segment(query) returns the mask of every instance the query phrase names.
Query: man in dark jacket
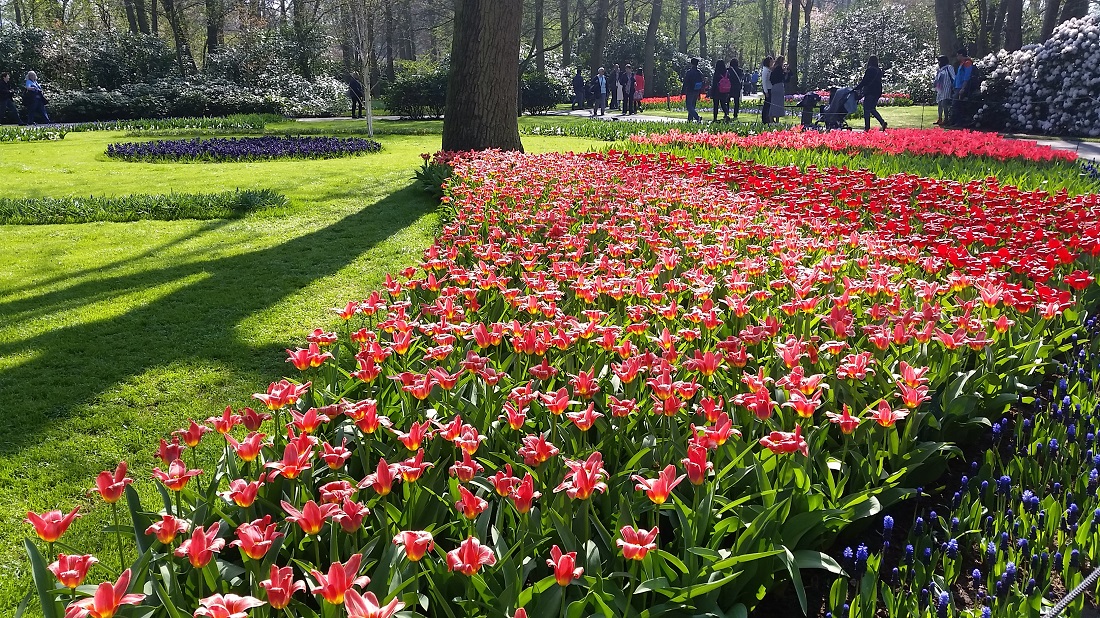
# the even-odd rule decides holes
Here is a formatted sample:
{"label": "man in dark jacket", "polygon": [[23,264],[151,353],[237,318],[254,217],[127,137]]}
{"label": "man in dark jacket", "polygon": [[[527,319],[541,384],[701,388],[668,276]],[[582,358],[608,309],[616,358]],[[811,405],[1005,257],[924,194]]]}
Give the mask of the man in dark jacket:
{"label": "man in dark jacket", "polygon": [[623,92],[623,98],[621,108],[621,114],[625,115],[634,111],[633,101],[635,89],[635,82],[633,77],[634,73],[631,65],[627,64],[624,71],[620,75],[618,84],[622,86]]}
{"label": "man in dark jacket", "polygon": [[733,111],[733,117],[735,120],[738,118],[746,77],[737,59],[730,59],[728,71],[732,82],[733,81],[733,89],[731,92],[731,100]]}
{"label": "man in dark jacket", "polygon": [[863,101],[865,125],[865,132],[870,130],[870,120],[872,116],[880,123],[882,130],[886,130],[888,124],[877,111],[877,106],[883,92],[882,80],[883,75],[876,55],[870,55],[868,61],[867,67],[863,78],[855,88],[863,94]]}
{"label": "man in dark jacket", "polygon": [[584,109],[586,100],[585,96],[586,86],[580,67],[578,67],[572,81],[572,85],[574,93],[571,110]]}
{"label": "man in dark jacket", "polygon": [[348,96],[351,100],[352,107],[351,118],[359,118],[363,117],[364,113],[363,105],[364,101],[364,91],[363,84],[359,81],[355,75],[350,75],[349,80]]}
{"label": "man in dark jacket", "polygon": [[14,85],[8,72],[3,72],[0,76],[0,125],[5,122],[9,111],[14,116],[16,124],[22,124],[20,116],[14,100]]}
{"label": "man in dark jacket", "polygon": [[696,112],[696,106],[704,85],[704,78],[701,72],[698,68],[699,58],[692,58],[690,67],[685,73],[683,81],[682,93],[685,95],[685,105],[688,112],[688,122],[695,121],[702,122],[702,117]]}

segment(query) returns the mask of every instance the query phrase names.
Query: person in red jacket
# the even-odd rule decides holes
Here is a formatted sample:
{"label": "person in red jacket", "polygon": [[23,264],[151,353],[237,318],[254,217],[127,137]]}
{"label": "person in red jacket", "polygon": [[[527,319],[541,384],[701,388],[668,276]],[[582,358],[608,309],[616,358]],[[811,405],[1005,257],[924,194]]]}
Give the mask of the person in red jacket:
{"label": "person in red jacket", "polygon": [[639,112],[642,99],[644,98],[645,85],[645,81],[642,69],[638,67],[635,71],[633,78],[633,83],[631,107],[631,113],[635,114]]}

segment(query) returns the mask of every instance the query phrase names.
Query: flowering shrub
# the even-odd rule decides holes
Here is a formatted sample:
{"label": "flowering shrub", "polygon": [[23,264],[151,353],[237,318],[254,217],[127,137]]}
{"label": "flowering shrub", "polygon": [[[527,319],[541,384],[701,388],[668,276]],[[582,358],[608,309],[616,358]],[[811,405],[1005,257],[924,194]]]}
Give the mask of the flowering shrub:
{"label": "flowering shrub", "polygon": [[[40,542],[26,542],[39,597],[48,616],[110,616],[118,606],[163,607],[168,615],[223,616],[281,610],[292,616],[388,617],[401,608],[429,616],[511,616],[524,606],[551,615],[629,615],[683,610],[745,615],[763,590],[787,580],[805,611],[804,569],[857,577],[824,552],[845,529],[910,496],[958,450],[945,441],[983,430],[1021,393],[1038,386],[1052,356],[1078,326],[1078,294],[1092,294],[1100,239],[1100,197],[1024,191],[989,180],[964,183],[836,169],[816,170],[626,154],[546,155],[490,152],[456,157],[443,201],[455,212],[417,266],[387,278],[383,289],[334,309],[341,326],[311,331],[305,347],[286,350],[294,374],[253,395],[261,410],[228,408],[158,443],[157,505],[142,504],[123,465],[98,477],[97,492],[118,514],[123,497],[133,525],[111,527],[115,535],[132,534],[138,556],[118,542],[120,577],[94,589],[82,585],[93,557],[57,551],[77,511],[27,514]],[[196,446],[215,441],[221,457],[200,469]]]}
{"label": "flowering shrub", "polygon": [[673,130],[666,133],[631,137],[633,143],[657,146],[696,146],[714,148],[762,148],[825,149],[849,152],[869,151],[890,154],[904,153],[958,157],[981,156],[999,160],[1022,159],[1031,161],[1076,160],[1076,153],[1058,150],[1028,141],[1007,139],[995,134],[969,131],[946,131],[939,129],[896,129],[889,131],[858,132],[836,131],[829,132],[803,131],[799,126],[788,130],[765,132],[754,135],[690,133]]}
{"label": "flowering shrub", "polygon": [[313,137],[266,137],[216,138],[181,140],[164,140],[109,144],[106,153],[108,157],[131,161],[155,162],[160,161],[207,162],[283,159],[330,158],[381,151],[381,144],[372,140],[359,138]]}
{"label": "flowering shrub", "polygon": [[67,130],[62,128],[46,127],[4,127],[0,126],[0,143],[7,142],[53,141],[64,139]]}
{"label": "flowering shrub", "polygon": [[975,67],[986,76],[981,88],[985,103],[976,116],[981,126],[1057,135],[1100,136],[1100,91],[1096,77],[1100,60],[1100,14],[1094,12],[1086,17],[1064,21],[1056,27],[1050,39],[1040,44],[1029,45],[1015,52],[1000,51],[977,62]]}

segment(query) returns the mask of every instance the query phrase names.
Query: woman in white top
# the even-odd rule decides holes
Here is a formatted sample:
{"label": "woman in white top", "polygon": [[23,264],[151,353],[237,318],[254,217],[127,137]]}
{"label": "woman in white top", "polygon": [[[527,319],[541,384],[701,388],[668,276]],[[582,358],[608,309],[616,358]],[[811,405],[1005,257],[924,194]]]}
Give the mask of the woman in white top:
{"label": "woman in white top", "polygon": [[933,124],[940,125],[945,124],[948,120],[948,116],[954,89],[955,71],[947,57],[941,55],[938,59],[939,68],[934,79],[934,88],[936,92],[936,98],[938,106],[938,120]]}
{"label": "woman in white top", "polygon": [[764,96],[761,106],[761,121],[766,124],[770,122],[771,109],[771,85],[770,76],[773,59],[769,56],[763,60],[760,73],[761,82],[761,86]]}

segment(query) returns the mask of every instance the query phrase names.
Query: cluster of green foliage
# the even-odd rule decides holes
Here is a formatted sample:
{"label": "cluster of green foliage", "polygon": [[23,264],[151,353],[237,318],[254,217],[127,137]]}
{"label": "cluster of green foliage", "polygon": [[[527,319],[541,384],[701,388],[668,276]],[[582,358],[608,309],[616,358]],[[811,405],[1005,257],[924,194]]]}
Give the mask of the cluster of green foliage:
{"label": "cluster of green foliage", "polygon": [[51,141],[64,139],[66,133],[69,129],[65,129],[50,127],[22,127],[0,126],[0,143],[7,142]]}
{"label": "cluster of green foliage", "polygon": [[262,131],[268,123],[285,122],[285,117],[275,114],[236,114],[223,117],[185,117],[163,118],[146,118],[130,120],[101,121],[76,124],[66,129],[72,132],[101,131],[128,131],[207,130],[225,132],[250,131]]}
{"label": "cluster of green foliage", "polygon": [[134,195],[115,197],[94,197],[0,198],[0,224],[43,224],[82,223],[102,221],[125,222],[142,220],[219,219],[237,218],[262,209],[286,205],[286,197],[270,189],[242,190],[203,194]]}

